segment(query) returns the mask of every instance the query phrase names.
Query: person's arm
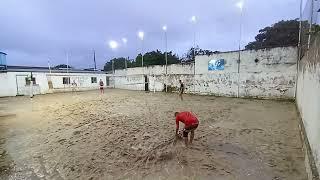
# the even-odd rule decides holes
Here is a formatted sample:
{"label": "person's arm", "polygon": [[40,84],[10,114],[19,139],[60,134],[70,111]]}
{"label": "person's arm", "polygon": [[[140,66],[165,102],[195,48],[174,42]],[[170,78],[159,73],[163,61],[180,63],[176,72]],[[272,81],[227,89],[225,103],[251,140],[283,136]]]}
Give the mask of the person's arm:
{"label": "person's arm", "polygon": [[178,135],[179,127],[179,122],[176,118],[176,135]]}

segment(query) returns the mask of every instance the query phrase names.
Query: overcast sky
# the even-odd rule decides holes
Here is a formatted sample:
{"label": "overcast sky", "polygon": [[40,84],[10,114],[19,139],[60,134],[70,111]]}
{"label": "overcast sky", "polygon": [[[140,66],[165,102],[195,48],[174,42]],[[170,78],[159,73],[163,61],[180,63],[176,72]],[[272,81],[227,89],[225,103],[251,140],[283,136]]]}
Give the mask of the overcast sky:
{"label": "overcast sky", "polygon": [[[6,62],[10,65],[24,65],[47,66],[48,58],[53,65],[66,63],[66,54],[69,53],[69,63],[77,68],[93,67],[92,52],[95,48],[98,67],[102,68],[106,60],[116,56],[129,56],[133,59],[141,50],[141,42],[137,37],[137,32],[142,29],[145,33],[144,51],[159,49],[164,50],[164,34],[161,28],[165,23],[168,27],[168,49],[180,55],[186,52],[193,44],[193,34],[194,28],[190,20],[192,15],[197,16],[196,31],[196,44],[205,49],[224,51],[237,49],[239,36],[240,9],[235,5],[239,0],[0,0],[0,50],[8,54]],[[259,29],[272,24],[280,20],[287,20],[299,17],[299,0],[245,0],[243,15],[243,29],[242,46],[253,40]],[[111,40],[115,40],[121,43],[121,37],[126,37],[128,42],[126,47],[121,44],[116,52],[111,51],[107,44]]]}

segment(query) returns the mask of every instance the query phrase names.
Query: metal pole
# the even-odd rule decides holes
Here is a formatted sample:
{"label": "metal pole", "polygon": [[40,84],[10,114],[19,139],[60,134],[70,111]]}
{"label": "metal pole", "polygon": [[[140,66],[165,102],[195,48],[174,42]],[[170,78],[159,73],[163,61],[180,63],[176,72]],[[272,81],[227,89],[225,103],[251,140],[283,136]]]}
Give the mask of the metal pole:
{"label": "metal pole", "polygon": [[168,81],[168,77],[167,74],[168,76],[167,68],[168,64],[167,49],[167,34],[166,30],[164,31],[165,35],[165,58],[166,64],[165,68],[166,78],[166,93],[167,91]]}
{"label": "metal pole", "polygon": [[69,56],[67,51],[66,57],[67,55],[66,59],[67,57],[67,68],[66,66],[67,70],[66,69],[67,73],[68,75],[68,71],[69,61]]}
{"label": "metal pole", "polygon": [[125,58],[125,69],[127,69],[127,60],[129,60],[129,56],[128,58]]}
{"label": "metal pole", "polygon": [[114,67],[114,59],[110,61],[112,61],[112,67],[113,79],[113,83],[115,89],[115,76],[114,72],[115,74]]}
{"label": "metal pole", "polygon": [[69,70],[69,54],[67,51],[67,75],[68,79],[67,77],[68,83],[67,84],[69,88],[70,83],[71,79],[70,81]]}
{"label": "metal pole", "polygon": [[144,52],[143,47],[143,38],[141,41],[141,47],[142,45],[141,49],[142,53],[141,51],[142,61],[142,68],[144,65],[144,57],[143,59],[144,54],[143,56],[144,53],[143,50]]}
{"label": "metal pole", "polygon": [[303,0],[300,0],[300,14],[299,29],[299,33],[298,48],[298,61],[300,60],[302,51],[301,41],[302,33],[302,16],[303,16],[302,14]]}
{"label": "metal pole", "polygon": [[239,49],[238,58],[238,87],[237,96],[239,99],[240,89],[240,70],[241,54],[241,47],[242,31],[242,22],[243,10],[241,7],[240,18],[240,29],[239,34],[240,32],[239,37],[239,45],[238,49],[239,47],[238,51]]}
{"label": "metal pole", "polygon": [[50,60],[48,60],[48,66],[50,75],[51,73],[51,71]]}
{"label": "metal pole", "polygon": [[297,86],[298,80],[299,66],[299,62],[301,57],[302,49],[301,43],[302,29],[302,16],[303,0],[300,0],[300,15],[299,30],[299,34],[298,49],[297,67],[296,72],[296,80],[295,87],[294,96],[296,100],[297,97]]}
{"label": "metal pole", "polygon": [[240,32],[239,37],[239,47],[238,48],[239,52],[238,67],[238,73],[240,73],[240,65],[241,51],[241,46],[242,32],[242,17],[243,13],[241,8],[240,21],[240,27],[239,31],[240,29],[239,34]]}
{"label": "metal pole", "polygon": [[314,4],[314,0],[311,0],[311,12],[310,25],[308,39],[308,49],[309,51],[311,41],[311,37],[312,29],[313,18]]}
{"label": "metal pole", "polygon": [[94,62],[94,71],[96,71],[97,70],[96,65],[96,61],[95,50],[93,50],[93,53],[94,57],[93,55],[94,60],[93,58]]}
{"label": "metal pole", "polygon": [[193,67],[194,71],[194,95],[195,93],[195,88],[196,90],[195,85],[196,87],[195,82],[195,73],[196,75],[195,71],[195,67],[196,61],[195,62],[196,54],[195,50],[196,46],[196,26],[194,22],[194,31],[193,44],[193,48],[194,62],[194,69]]}

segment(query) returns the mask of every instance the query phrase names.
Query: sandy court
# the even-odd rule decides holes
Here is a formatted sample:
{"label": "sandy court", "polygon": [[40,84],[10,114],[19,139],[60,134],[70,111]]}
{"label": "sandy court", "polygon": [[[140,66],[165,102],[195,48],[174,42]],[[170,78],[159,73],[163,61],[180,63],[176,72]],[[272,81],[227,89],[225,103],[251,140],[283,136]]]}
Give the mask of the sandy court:
{"label": "sandy court", "polygon": [[[282,179],[293,180],[302,180],[306,179],[302,149],[298,126],[298,118],[294,102],[227,98],[221,97],[185,95],[184,101],[180,101],[177,94],[150,93],[120,90],[107,90],[103,96],[97,91],[66,93],[36,96],[32,99],[25,97],[0,98],[0,179],[151,179],[199,179],[232,180],[278,180]],[[182,141],[174,141],[175,124],[174,117],[174,111],[192,111],[199,117],[200,125],[196,131],[194,144],[186,150]]]}

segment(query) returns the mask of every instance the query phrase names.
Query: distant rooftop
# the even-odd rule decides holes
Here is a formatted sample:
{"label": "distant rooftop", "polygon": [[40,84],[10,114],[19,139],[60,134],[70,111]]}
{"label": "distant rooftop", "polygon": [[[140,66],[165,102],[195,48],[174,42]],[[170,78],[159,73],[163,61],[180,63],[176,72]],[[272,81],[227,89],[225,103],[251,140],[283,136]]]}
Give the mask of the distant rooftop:
{"label": "distant rooftop", "polygon": [[[50,72],[49,68],[47,67],[28,66],[7,66],[7,72]],[[61,68],[57,69],[58,68],[52,68],[51,71],[53,73],[89,73],[95,73],[104,74],[105,72],[100,70],[94,71],[94,69],[76,69],[68,68],[70,69],[65,68]]]}
{"label": "distant rooftop", "polygon": [[6,53],[0,51],[0,54],[8,55]]}

